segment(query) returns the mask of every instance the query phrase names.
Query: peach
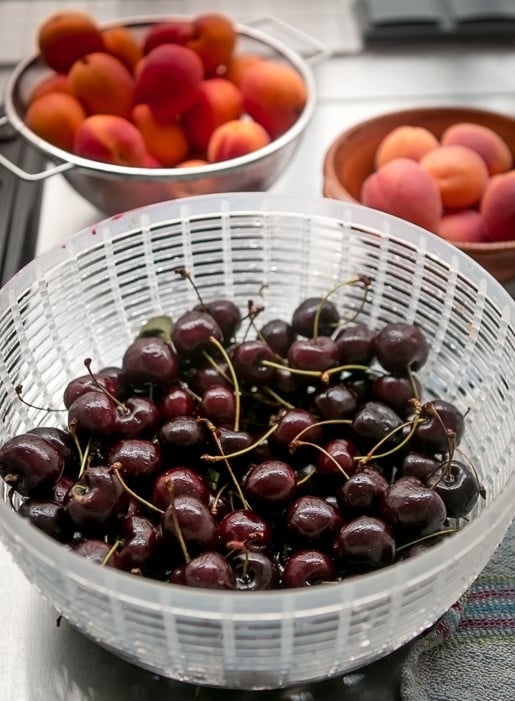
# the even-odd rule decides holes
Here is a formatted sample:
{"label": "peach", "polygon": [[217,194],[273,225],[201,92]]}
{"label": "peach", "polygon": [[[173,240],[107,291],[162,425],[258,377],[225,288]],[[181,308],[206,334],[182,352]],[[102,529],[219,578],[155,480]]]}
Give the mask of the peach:
{"label": "peach", "polygon": [[513,164],[513,156],[506,142],[493,130],[486,126],[472,123],[461,122],[448,127],[441,136],[441,145],[459,145],[467,147],[477,152],[484,160],[490,175],[502,173],[511,169]]}
{"label": "peach", "polygon": [[164,124],[156,121],[148,104],[142,103],[135,106],[132,113],[132,120],[143,136],[147,150],[163,167],[172,167],[184,159],[189,151],[189,143],[181,126],[175,122]]}
{"label": "peach", "polygon": [[197,97],[200,85],[203,79],[203,67],[200,59],[195,52],[188,48],[177,44],[161,44],[144,56],[138,64],[136,70],[135,103],[148,103],[157,121],[166,122],[172,121],[194,104]]}
{"label": "peach", "polygon": [[215,129],[212,135],[207,148],[207,159],[211,162],[217,162],[239,157],[243,156],[267,145],[270,143],[270,137],[264,128],[256,122],[240,120],[232,120],[221,125]]}
{"label": "peach", "polygon": [[507,241],[515,239],[515,170],[511,170],[506,173],[497,175],[490,178],[482,199],[480,209],[488,239],[494,241]]}
{"label": "peach", "polygon": [[141,43],[133,31],[126,27],[121,26],[104,29],[102,33],[105,46],[105,51],[120,60],[132,74],[134,68],[143,55],[143,52]]}
{"label": "peach", "polygon": [[192,145],[202,151],[206,149],[210,138],[215,128],[228,121],[239,119],[242,113],[242,96],[238,88],[231,82],[224,78],[212,78],[203,81],[199,89],[198,97],[192,107],[183,115],[182,123]]}
{"label": "peach", "polygon": [[73,150],[77,155],[88,159],[126,166],[143,167],[147,161],[147,152],[143,137],[137,128],[125,118],[115,115],[105,115],[99,114],[89,116],[81,123],[76,131]]}
{"label": "peach", "polygon": [[25,117],[26,124],[32,131],[46,141],[66,151],[72,151],[76,131],[86,117],[84,109],[76,98],[66,92],[51,92],[44,94],[32,101],[27,110]]}
{"label": "peach", "polygon": [[134,100],[135,81],[129,71],[121,61],[108,53],[96,52],[83,57],[74,63],[68,74],[68,78],[71,91],[81,102],[89,114],[111,114],[128,118],[130,115]]}
{"label": "peach", "polygon": [[37,35],[37,44],[43,61],[54,70],[61,73],[66,73],[75,61],[87,54],[104,50],[104,44],[101,31],[94,20],[85,12],[72,10],[64,10],[48,17],[39,27]]}
{"label": "peach", "polygon": [[276,138],[285,132],[297,121],[305,106],[307,99],[307,91],[304,81],[298,72],[290,66],[271,60],[263,60],[248,69],[243,76],[240,88],[242,93],[244,110],[257,122],[264,127],[272,139]]}
{"label": "peach", "polygon": [[400,158],[390,161],[369,175],[362,184],[360,200],[366,206],[386,212],[411,222],[431,231],[435,231],[442,215],[442,204],[440,195],[437,185],[428,173],[414,159]]}
{"label": "peach", "polygon": [[264,58],[258,54],[247,52],[240,53],[233,53],[223,77],[235,84],[239,89],[244,73],[252,66]]}
{"label": "peach", "polygon": [[465,209],[444,213],[437,228],[436,233],[446,240],[456,244],[485,242],[487,237],[482,216],[478,210],[472,209]]}
{"label": "peach", "polygon": [[421,159],[420,164],[430,175],[434,180],[439,188],[444,208],[463,208],[476,204],[480,199],[486,186],[488,178],[488,172],[484,160],[474,151],[464,146],[458,145],[440,146],[430,151]]}
{"label": "peach", "polygon": [[28,98],[29,105],[31,102],[45,94],[52,92],[62,92],[72,94],[68,82],[67,75],[60,73],[52,72],[39,81],[34,87]]}
{"label": "peach", "polygon": [[403,125],[393,129],[383,138],[378,147],[375,156],[375,167],[379,168],[387,162],[396,158],[410,158],[416,161],[420,161],[423,156],[430,151],[440,145],[436,136],[430,131],[424,127],[407,125]]}
{"label": "peach", "polygon": [[187,46],[196,52],[203,64],[206,76],[211,77],[220,74],[229,63],[237,41],[237,33],[233,22],[225,15],[214,12],[208,12],[197,15],[193,20],[193,37],[187,42]]}
{"label": "peach", "polygon": [[193,38],[194,34],[193,23],[189,20],[174,20],[157,23],[149,29],[143,41],[143,54],[146,55],[153,49],[162,44],[167,43],[186,45],[189,40]]}

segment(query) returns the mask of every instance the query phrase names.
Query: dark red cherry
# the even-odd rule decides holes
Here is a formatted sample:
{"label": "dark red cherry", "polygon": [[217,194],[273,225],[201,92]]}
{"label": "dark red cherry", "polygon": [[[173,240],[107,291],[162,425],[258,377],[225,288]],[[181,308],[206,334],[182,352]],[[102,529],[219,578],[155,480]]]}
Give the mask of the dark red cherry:
{"label": "dark red cherry", "polygon": [[278,566],[268,555],[262,552],[254,551],[245,551],[232,554],[230,558],[230,564],[235,576],[235,588],[240,591],[259,591],[273,589],[278,586],[280,579]]}
{"label": "dark red cherry", "polygon": [[215,551],[209,551],[200,554],[188,562],[182,569],[182,574],[181,579],[186,586],[214,589],[230,590],[234,589],[236,585],[235,576],[231,567],[222,555]]}
{"label": "dark red cherry", "polygon": [[74,425],[78,434],[105,436],[109,436],[114,434],[117,427],[118,419],[117,407],[113,400],[103,393],[98,391],[89,391],[79,396],[70,407],[68,413],[68,426]]}
{"label": "dark red cherry", "polygon": [[243,483],[243,489],[248,499],[257,506],[277,508],[289,502],[295,494],[297,486],[296,474],[290,465],[280,460],[271,459],[252,466],[245,476]]}
{"label": "dark red cherry", "polygon": [[417,451],[410,451],[405,455],[400,469],[400,473],[405,476],[412,476],[417,478],[425,483],[438,468],[440,464],[440,461],[433,457]]}
{"label": "dark red cherry", "polygon": [[369,467],[365,467],[354,473],[344,484],[337,487],[336,492],[336,496],[343,513],[352,517],[359,515],[375,515],[380,513],[380,507],[385,494],[388,488],[388,481],[376,470]]}
{"label": "dark red cherry", "polygon": [[22,517],[26,518],[36,527],[53,538],[61,542],[67,541],[72,536],[72,529],[70,520],[65,510],[61,504],[45,499],[33,498],[25,501],[19,507],[18,512]]}
{"label": "dark red cherry", "polygon": [[215,338],[220,344],[223,340],[223,334],[218,324],[212,315],[206,312],[195,310],[191,310],[182,314],[175,322],[172,331],[172,340],[178,355],[185,358],[196,356],[203,350],[215,351],[215,347],[211,341],[211,337]]}
{"label": "dark red cherry", "polygon": [[68,476],[63,475],[52,485],[50,489],[46,494],[48,499],[55,502],[59,504],[63,504],[66,496],[69,490],[74,484],[75,480]]}
{"label": "dark red cherry", "polygon": [[234,368],[239,380],[244,383],[252,385],[261,385],[270,383],[274,376],[275,369],[264,364],[263,361],[268,361],[277,362],[277,357],[266,342],[258,340],[252,340],[250,341],[244,341],[234,346],[231,352],[231,358]]}
{"label": "dark red cherry", "polygon": [[0,448],[0,474],[8,485],[14,487],[22,496],[31,496],[50,488],[62,475],[65,465],[62,452],[47,440],[34,434],[26,433],[9,438]]}
{"label": "dark red cherry", "polygon": [[159,416],[162,423],[180,416],[190,416],[194,414],[195,404],[191,391],[178,385],[172,385],[166,392],[159,402],[158,406]]}
{"label": "dark red cherry", "polygon": [[[362,405],[355,415],[352,424],[352,428],[355,433],[369,442],[375,443],[383,439],[388,435],[401,426],[402,421],[396,412],[387,405],[376,401],[370,401]],[[395,432],[391,437],[395,442]]]}
{"label": "dark red cherry", "polygon": [[337,366],[339,362],[339,352],[335,342],[330,337],[320,335],[314,338],[304,339],[297,339],[290,346],[287,357],[289,367],[297,369],[312,371],[324,371]]}
{"label": "dark red cherry", "polygon": [[382,500],[381,507],[382,517],[393,527],[395,532],[404,540],[431,534],[442,529],[447,517],[446,507],[440,495],[433,489],[428,488],[416,477],[400,477],[389,486]]}
{"label": "dark red cherry", "polygon": [[223,546],[230,550],[236,547],[236,544],[240,543],[248,550],[265,549],[271,545],[273,536],[271,524],[261,516],[252,511],[245,509],[236,509],[226,514],[220,522],[218,529],[220,541]]}
{"label": "dark red cherry", "polygon": [[299,440],[308,441],[314,443],[318,443],[322,437],[322,429],[317,420],[312,413],[304,409],[298,408],[294,408],[285,411],[281,416],[278,422],[277,428],[270,438],[270,444],[276,447],[280,446],[288,450],[293,440],[299,437]]}
{"label": "dark red cherry", "polygon": [[79,531],[90,534],[103,534],[126,514],[129,502],[128,495],[110,468],[102,466],[92,466],[85,470],[82,476],[69,491],[65,499],[64,505],[69,516]]}
{"label": "dark red cherry", "polygon": [[306,495],[297,498],[289,505],[286,514],[286,530],[293,542],[301,544],[305,547],[329,543],[342,525],[343,519],[339,509],[321,497]]}
{"label": "dark red cherry", "polygon": [[393,374],[405,374],[410,370],[415,371],[421,368],[427,360],[429,348],[425,335],[419,326],[403,322],[393,322],[385,325],[376,337],[375,346],[375,356],[384,369]]}
{"label": "dark red cherry", "polygon": [[[241,451],[247,451],[248,448],[253,445],[254,439],[250,432],[241,430],[235,430],[226,426],[219,426],[216,430],[217,439],[221,447],[221,452],[225,455],[229,455]],[[241,462],[248,465],[249,459],[249,453],[245,452],[241,457]],[[237,458],[231,458],[232,465]]]}
{"label": "dark red cherry", "polygon": [[374,379],[371,386],[372,395],[373,399],[389,406],[402,417],[406,417],[412,413],[414,409],[413,399],[421,396],[422,389],[419,381],[413,374],[411,377],[390,375],[384,375]]}
{"label": "dark red cherry", "polygon": [[134,396],[125,401],[123,407],[118,406],[117,411],[116,432],[127,438],[147,437],[153,435],[158,425],[159,419],[159,413],[156,404],[151,400],[145,397],[140,397]]}
{"label": "dark red cherry", "polygon": [[63,401],[66,409],[69,409],[75,400],[84,393],[91,391],[106,391],[113,396],[117,397],[118,388],[115,382],[112,381],[110,377],[100,374],[86,374],[72,379],[65,388],[63,395]]}
{"label": "dark red cherry", "polygon": [[396,549],[394,537],[390,526],[381,519],[364,515],[355,518],[343,525],[334,540],[333,549],[333,554],[338,563],[346,569],[379,568],[389,565],[394,561]]}
{"label": "dark red cherry", "polygon": [[[338,311],[334,303],[329,300],[324,300],[320,297],[312,297],[302,301],[293,312],[291,325],[296,334],[309,338],[319,334],[326,336],[331,336],[340,319]],[[317,331],[314,327],[315,317],[320,309],[318,327]]]}
{"label": "dark red cherry", "polygon": [[62,455],[67,468],[73,468],[77,463],[78,454],[77,447],[69,431],[60,428],[49,426],[38,426],[29,430],[27,433],[39,436],[53,445]]}
{"label": "dark red cherry", "polygon": [[342,383],[338,383],[317,391],[313,399],[314,408],[319,412],[323,419],[343,419],[353,415],[358,406],[357,395],[351,388]]}
{"label": "dark red cherry", "polygon": [[109,446],[106,455],[108,465],[117,464],[120,474],[125,478],[137,478],[148,477],[156,474],[161,468],[163,456],[160,445],[148,439],[130,438],[125,438],[116,441]]}
{"label": "dark red cherry", "polygon": [[173,384],[177,377],[179,366],[176,353],[169,343],[159,336],[144,336],[136,339],[126,349],[122,359],[122,366],[124,383],[128,386],[139,389],[144,389],[154,385],[165,388]]}
{"label": "dark red cherry", "polygon": [[147,518],[139,516],[127,516],[120,522],[119,534],[119,538],[122,542],[117,552],[119,560],[119,567],[127,571],[135,571],[139,573],[145,572],[154,562],[157,555],[160,541],[156,526]]}
{"label": "dark red cherry", "polygon": [[212,386],[218,386],[222,385],[226,387],[232,388],[227,363],[221,359],[217,359],[215,366],[209,363],[201,363],[194,368],[188,378],[188,386],[196,395],[201,396]]}
{"label": "dark red cherry", "polygon": [[211,420],[215,425],[224,424],[230,424],[234,422],[236,413],[236,401],[234,391],[227,387],[220,385],[216,385],[207,389],[202,396],[197,408],[198,415],[204,418]]}
{"label": "dark red cherry", "polygon": [[439,468],[426,480],[426,485],[436,491],[445,503],[448,517],[459,518],[467,516],[473,508],[478,500],[480,493],[480,485],[476,476],[471,467],[462,461],[454,459],[440,464]]}
{"label": "dark red cherry", "polygon": [[335,335],[334,339],[339,351],[339,364],[344,365],[369,365],[374,357],[375,347],[375,332],[363,324],[357,324],[344,327]]}
{"label": "dark red cherry", "polygon": [[291,325],[283,319],[273,319],[264,324],[260,331],[260,337],[265,340],[274,353],[284,358],[286,357],[289,349],[296,337],[296,335]]}
{"label": "dark red cherry", "polygon": [[223,341],[226,345],[235,335],[241,322],[241,313],[239,308],[233,301],[226,299],[215,299],[201,305],[197,305],[194,309],[197,311],[203,311],[208,313],[214,318],[223,334]]}
{"label": "dark red cherry", "polygon": [[206,435],[205,426],[197,418],[189,416],[185,416],[176,418],[163,424],[158,431],[158,435],[159,441],[164,448],[171,450],[179,456],[186,452],[197,452],[204,449],[205,445]]}
{"label": "dark red cherry", "polygon": [[357,449],[354,442],[345,438],[335,438],[323,444],[322,449],[317,457],[316,466],[317,474],[338,478],[339,483],[348,477],[353,474],[357,466],[354,458]]}
{"label": "dark red cherry", "polygon": [[164,471],[156,477],[152,489],[152,503],[160,509],[165,510],[169,506],[173,499],[179,496],[190,496],[194,497],[207,505],[210,500],[210,491],[203,477],[192,468],[185,466],[175,466]]}
{"label": "dark red cherry", "polygon": [[191,554],[216,549],[219,543],[217,528],[217,523],[207,505],[194,496],[183,495],[175,497],[165,510],[161,520],[161,527],[165,540],[172,543],[177,543],[182,539]]}
{"label": "dark red cherry", "polygon": [[286,588],[294,588],[311,586],[333,581],[335,580],[335,571],[333,561],[329,555],[321,551],[314,549],[305,549],[297,551],[289,558],[284,567],[282,575],[282,585]]}
{"label": "dark red cherry", "polygon": [[425,403],[422,407],[421,420],[415,430],[415,440],[421,450],[430,454],[447,452],[451,446],[449,432],[452,434],[452,440],[457,446],[462,439],[465,427],[465,420],[463,415],[454,404],[442,399],[435,399]]}
{"label": "dark red cherry", "polygon": [[120,563],[118,553],[114,550],[112,545],[100,539],[83,539],[77,543],[72,547],[72,551],[92,562],[99,565],[120,569]]}

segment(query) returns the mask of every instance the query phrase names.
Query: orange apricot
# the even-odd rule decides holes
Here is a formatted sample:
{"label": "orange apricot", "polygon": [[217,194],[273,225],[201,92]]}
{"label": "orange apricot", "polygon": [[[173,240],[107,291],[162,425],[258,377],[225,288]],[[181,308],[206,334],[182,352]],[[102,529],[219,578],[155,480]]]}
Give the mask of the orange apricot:
{"label": "orange apricot", "polygon": [[439,142],[436,136],[430,131],[424,127],[408,125],[402,125],[391,130],[381,141],[377,149],[375,156],[375,167],[379,168],[387,162],[396,158],[410,158],[416,161],[420,161],[423,156],[433,149],[439,146]]}
{"label": "orange apricot", "polygon": [[488,180],[488,172],[484,160],[474,151],[464,146],[458,145],[440,146],[430,151],[421,159],[420,164],[430,175],[436,183],[439,189],[444,207],[449,208],[463,208],[476,204],[480,200]]}
{"label": "orange apricot", "polygon": [[97,114],[89,116],[81,123],[76,131],[73,150],[78,155],[88,159],[125,166],[142,167],[148,162],[146,147],[143,137],[135,125],[124,118],[116,115]]}
{"label": "orange apricot", "polygon": [[182,124],[192,145],[202,151],[206,149],[211,135],[216,128],[225,122],[238,119],[242,113],[242,98],[241,93],[233,83],[224,78],[212,78],[203,81],[200,86],[197,98],[191,108],[183,115]]}
{"label": "orange apricot", "polygon": [[187,43],[188,47],[195,51],[202,61],[206,77],[211,77],[221,74],[229,63],[237,41],[237,33],[233,22],[224,14],[213,12],[208,12],[197,15],[193,20],[193,36]]}
{"label": "orange apricot", "polygon": [[42,95],[31,102],[25,115],[25,122],[32,131],[46,141],[66,151],[72,151],[76,131],[86,117],[86,113],[78,100],[70,94],[63,92],[50,92]]}
{"label": "orange apricot", "polygon": [[163,167],[172,167],[184,159],[188,153],[190,146],[183,129],[178,123],[172,122],[165,124],[157,121],[148,105],[143,102],[132,109],[132,120],[143,136],[148,151]]}
{"label": "orange apricot", "polygon": [[68,73],[68,78],[71,91],[81,102],[89,114],[111,114],[126,117],[130,116],[134,100],[135,81],[125,66],[120,60],[105,52],[96,52],[83,57],[75,62]]}
{"label": "orange apricot", "polygon": [[142,57],[143,52],[141,43],[133,31],[126,27],[122,26],[114,26],[103,30],[102,34],[106,52],[112,55],[122,62],[132,74],[135,66]]}
{"label": "orange apricot", "polygon": [[507,143],[492,129],[480,124],[462,122],[454,124],[446,129],[441,136],[441,145],[459,145],[467,147],[478,153],[484,160],[490,175],[502,173],[511,169],[513,165],[513,156]]}
{"label": "orange apricot", "polygon": [[270,143],[270,137],[264,128],[256,122],[239,120],[232,120],[221,125],[215,129],[209,141],[207,149],[207,159],[211,162],[218,162],[246,155],[263,147]]}
{"label": "orange apricot", "polygon": [[233,53],[225,71],[224,76],[225,78],[233,83],[239,88],[243,77],[247,70],[258,62],[263,60],[263,57],[256,53],[244,52],[239,53]]}
{"label": "orange apricot", "polygon": [[62,92],[72,94],[68,82],[67,75],[60,73],[52,72],[36,83],[29,95],[28,100],[29,104],[42,95],[52,92]]}
{"label": "orange apricot", "polygon": [[105,50],[101,31],[97,24],[91,16],[84,12],[75,10],[64,10],[48,17],[39,27],[37,35],[37,44],[43,61],[54,70],[61,73],[66,73],[75,61],[85,55],[93,52]]}

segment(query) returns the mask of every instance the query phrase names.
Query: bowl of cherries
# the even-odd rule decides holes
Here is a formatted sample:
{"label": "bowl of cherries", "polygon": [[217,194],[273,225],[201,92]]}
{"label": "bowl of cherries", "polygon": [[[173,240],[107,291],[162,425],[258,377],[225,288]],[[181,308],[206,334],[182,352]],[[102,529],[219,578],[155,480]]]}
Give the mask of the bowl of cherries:
{"label": "bowl of cherries", "polygon": [[185,198],[132,211],[79,232],[20,271],[0,290],[1,398],[0,475],[5,486],[0,509],[0,537],[17,564],[63,618],[89,638],[135,664],[166,677],[197,684],[242,689],[278,688],[347,672],[388,654],[431,627],[477,577],[504,535],[514,514],[515,304],[501,285],[476,263],[444,241],[406,221],[350,203],[253,193]]}

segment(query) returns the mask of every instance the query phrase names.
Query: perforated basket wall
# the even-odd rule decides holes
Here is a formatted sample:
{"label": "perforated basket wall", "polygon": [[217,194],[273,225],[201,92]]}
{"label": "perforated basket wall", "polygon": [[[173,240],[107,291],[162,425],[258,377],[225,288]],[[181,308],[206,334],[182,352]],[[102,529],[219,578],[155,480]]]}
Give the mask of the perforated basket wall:
{"label": "perforated basket wall", "polygon": [[[411,320],[422,326],[431,342],[431,356],[421,375],[426,397],[443,396],[468,414],[465,449],[478,468],[488,495],[464,529],[424,554],[369,575],[356,577],[335,585],[298,590],[245,593],[201,591],[154,582],[90,564],[35,530],[4,503],[0,503],[0,535],[27,577],[72,624],[99,643],[144,668],[187,682],[250,689],[278,687],[349,671],[395,649],[431,625],[458,598],[486,564],[509,525],[515,501],[515,303],[495,280],[459,251],[420,229],[394,218],[353,205],[325,200],[312,201],[253,193],[187,199],[134,211],[79,233],[63,245],[30,264],[0,291],[1,440],[34,426],[41,416],[19,402],[14,387],[21,382],[27,401],[40,406],[56,406],[68,379],[83,372],[83,358],[91,357],[96,367],[117,364],[142,322],[160,312],[174,316],[197,301],[191,289],[171,269],[183,264],[191,271],[204,298],[229,295],[245,309],[249,299],[258,299],[266,306],[262,320],[277,316],[287,317],[304,297],[323,294],[337,281],[367,274],[375,280],[361,318],[375,328],[390,320]],[[348,285],[339,291],[336,302],[350,316],[362,302],[362,291]]]}

